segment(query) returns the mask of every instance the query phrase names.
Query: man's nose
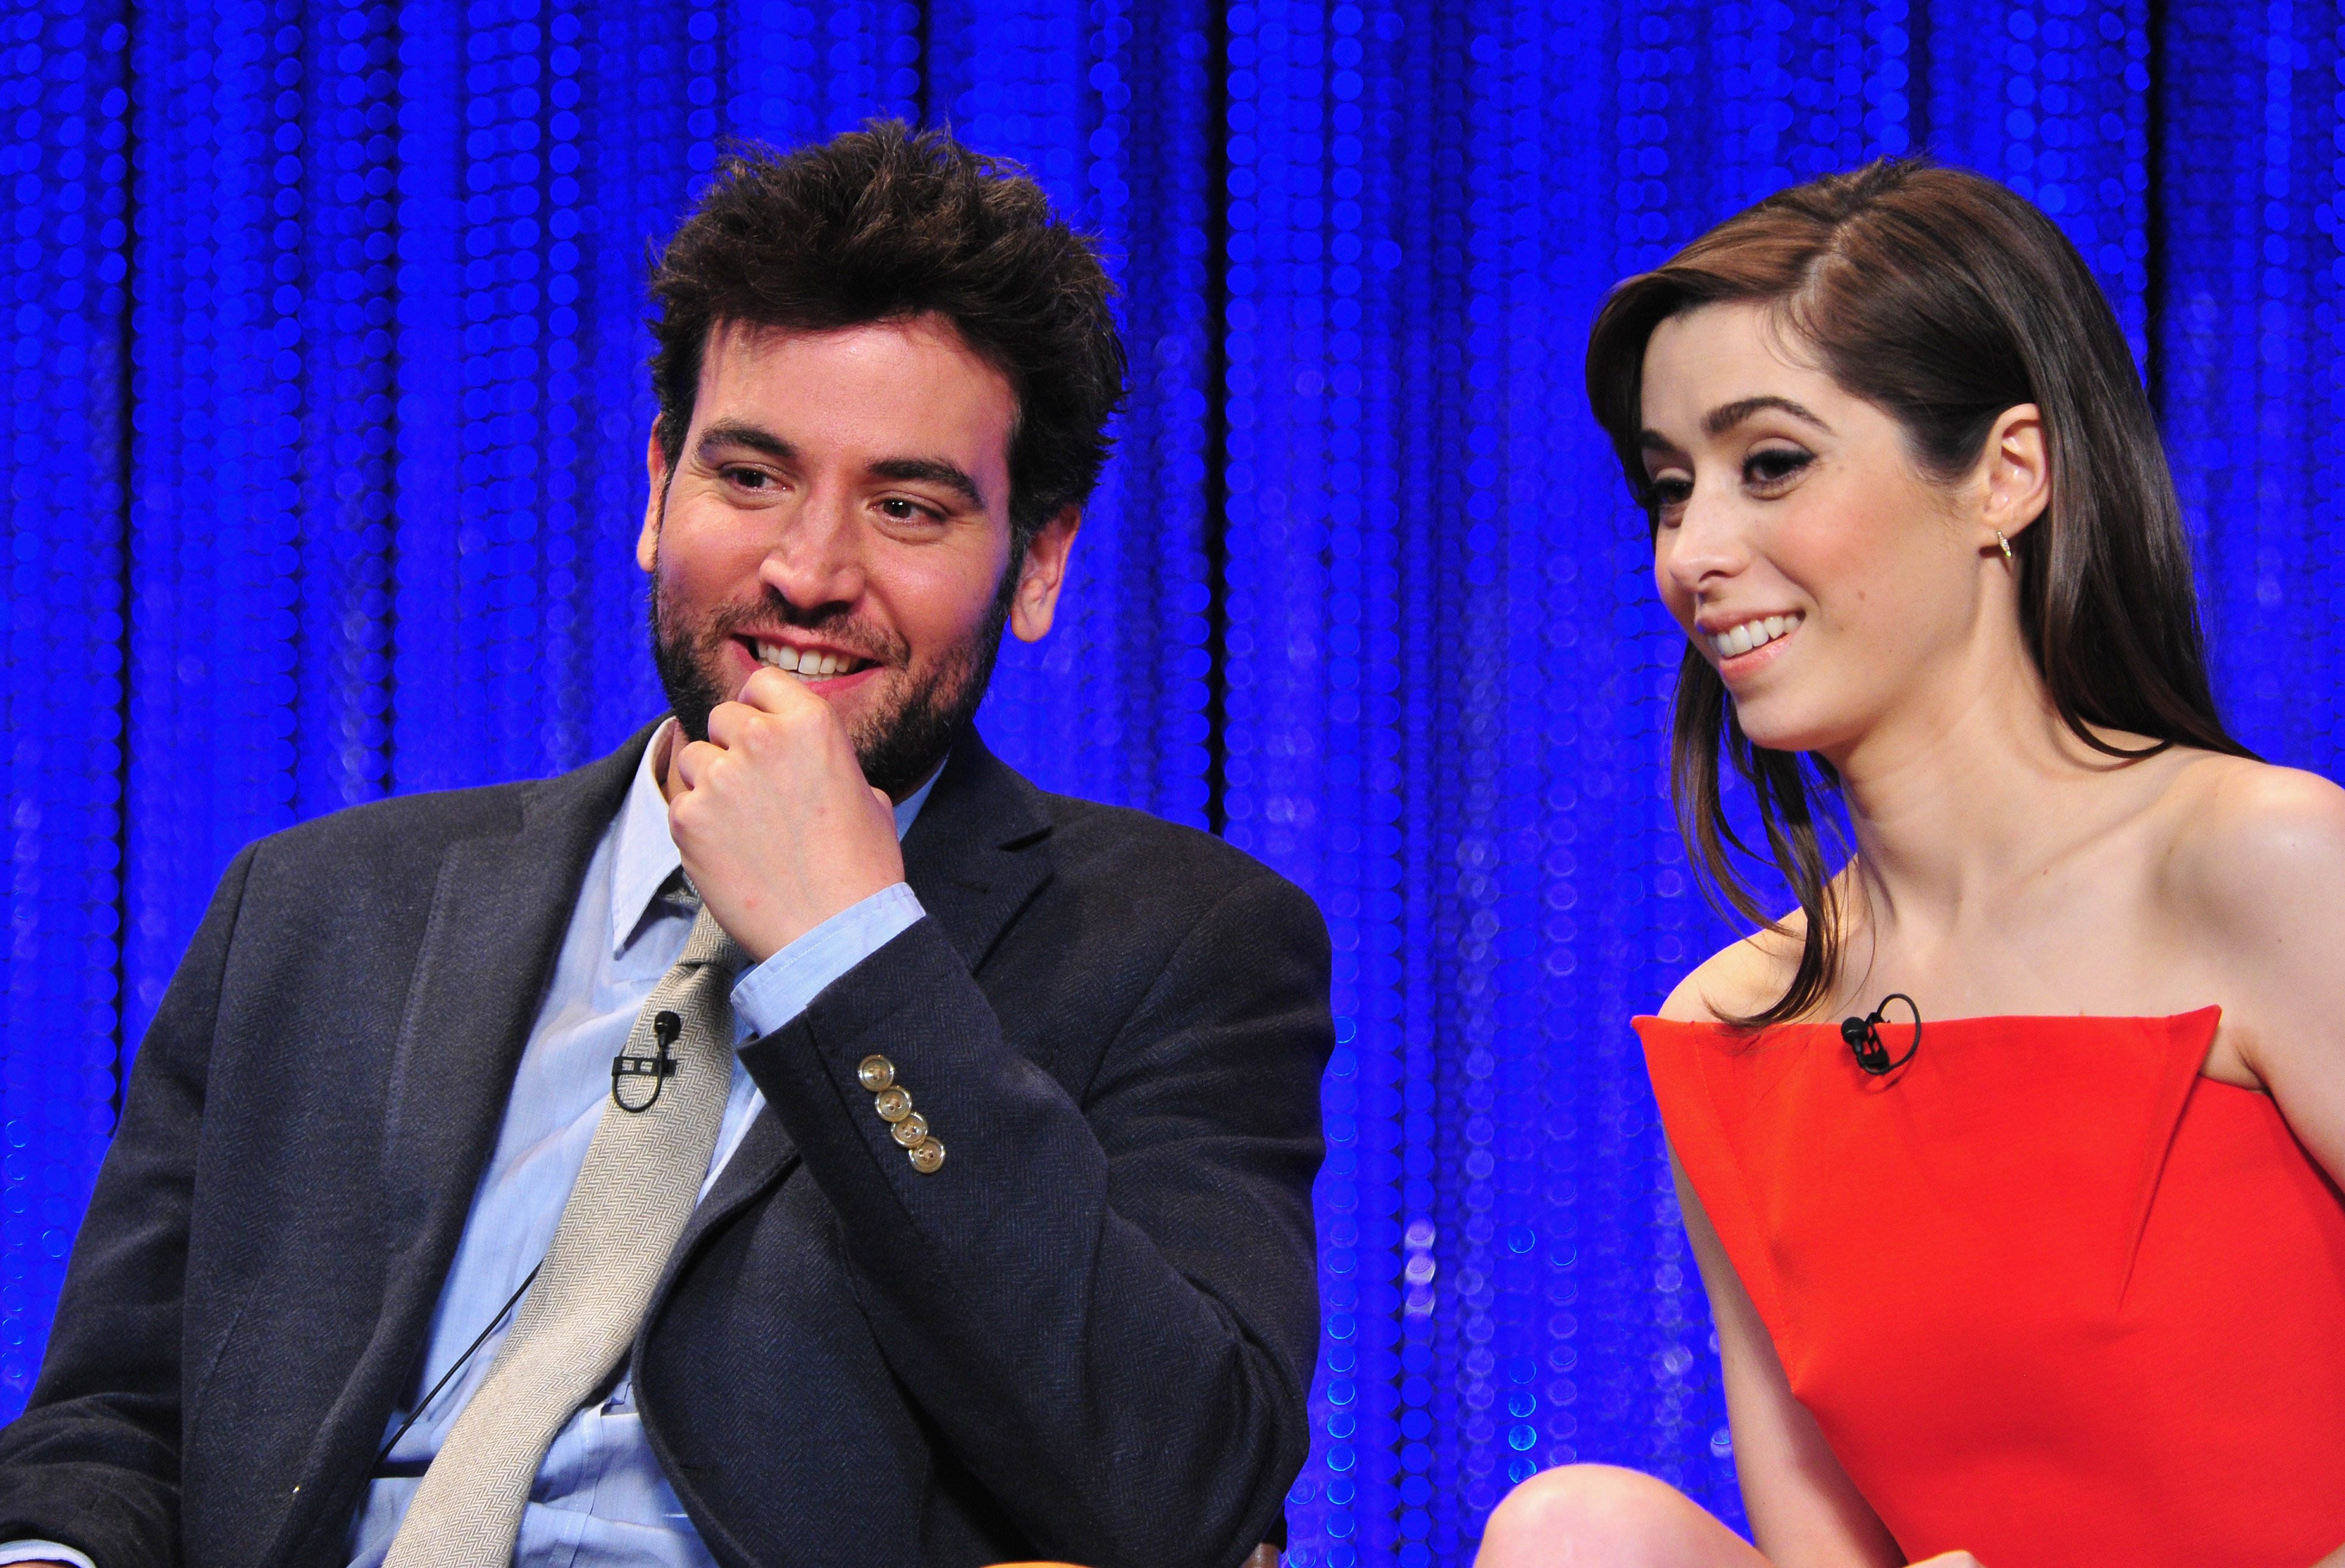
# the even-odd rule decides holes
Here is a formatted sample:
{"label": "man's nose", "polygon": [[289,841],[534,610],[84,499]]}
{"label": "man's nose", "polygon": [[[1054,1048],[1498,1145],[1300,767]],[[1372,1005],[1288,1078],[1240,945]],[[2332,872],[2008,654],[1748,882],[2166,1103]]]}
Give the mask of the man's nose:
{"label": "man's nose", "polygon": [[830,493],[819,488],[783,521],[760,565],[760,579],[800,612],[813,612],[833,604],[851,603],[861,595],[865,578],[863,550],[868,537],[850,495]]}

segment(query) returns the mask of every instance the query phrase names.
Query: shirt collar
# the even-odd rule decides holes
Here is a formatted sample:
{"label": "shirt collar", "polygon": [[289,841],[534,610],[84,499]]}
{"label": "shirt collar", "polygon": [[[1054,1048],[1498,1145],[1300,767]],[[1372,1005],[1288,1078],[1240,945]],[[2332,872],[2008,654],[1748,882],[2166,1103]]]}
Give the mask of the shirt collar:
{"label": "shirt collar", "polygon": [[[655,762],[667,744],[675,721],[671,717],[655,731],[645,751],[618,817],[611,904],[611,951],[614,958],[624,953],[642,926],[653,903],[682,864],[669,831],[666,803],[656,778]],[[921,810],[942,772],[941,764],[918,791],[893,808],[897,835],[900,842]]]}

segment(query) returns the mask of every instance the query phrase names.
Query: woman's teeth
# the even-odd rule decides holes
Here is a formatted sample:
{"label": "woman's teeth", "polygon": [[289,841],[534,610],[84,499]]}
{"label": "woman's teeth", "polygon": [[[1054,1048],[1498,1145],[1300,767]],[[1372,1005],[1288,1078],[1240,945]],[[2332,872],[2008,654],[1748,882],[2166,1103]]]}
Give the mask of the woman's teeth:
{"label": "woman's teeth", "polygon": [[1721,633],[1711,635],[1708,640],[1721,658],[1730,658],[1747,652],[1783,635],[1802,624],[1803,613],[1775,615],[1745,622]]}
{"label": "woman's teeth", "polygon": [[848,656],[814,650],[800,651],[782,645],[761,643],[756,645],[756,655],[761,663],[796,674],[805,680],[821,679],[846,672],[859,663]]}

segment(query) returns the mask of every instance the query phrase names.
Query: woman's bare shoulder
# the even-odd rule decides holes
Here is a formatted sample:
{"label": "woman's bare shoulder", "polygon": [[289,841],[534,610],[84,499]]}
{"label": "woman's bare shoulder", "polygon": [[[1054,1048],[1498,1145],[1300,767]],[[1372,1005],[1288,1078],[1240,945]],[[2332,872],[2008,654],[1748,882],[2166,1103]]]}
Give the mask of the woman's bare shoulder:
{"label": "woman's bare shoulder", "polygon": [[2159,803],[2162,871],[2185,920],[2208,920],[2219,928],[2256,930],[2276,916],[2295,916],[2303,901],[2334,902],[2345,873],[2345,789],[2317,774],[2245,758],[2199,754],[2179,767]]}
{"label": "woman's bare shoulder", "polygon": [[1729,945],[1685,976],[1660,1007],[1660,1017],[1678,1022],[1713,1022],[1731,1017],[1748,1017],[1772,1005],[1787,990],[1797,966],[1804,933],[1804,916],[1796,910],[1782,919],[1780,931],[1760,931]]}

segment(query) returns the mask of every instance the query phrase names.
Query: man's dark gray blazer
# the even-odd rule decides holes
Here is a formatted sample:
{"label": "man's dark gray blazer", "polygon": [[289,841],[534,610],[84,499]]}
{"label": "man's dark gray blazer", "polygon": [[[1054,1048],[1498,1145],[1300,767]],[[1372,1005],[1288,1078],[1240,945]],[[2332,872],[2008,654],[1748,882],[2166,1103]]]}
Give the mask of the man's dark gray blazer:
{"label": "man's dark gray blazer", "polygon": [[[929,914],[742,1056],[768,1102],[691,1222],[652,1306],[632,1369],[653,1448],[710,1550],[726,1565],[972,1564],[1045,1554],[1092,1564],[1233,1564],[1271,1531],[1307,1446],[1304,1394],[1317,1339],[1310,1185],[1321,1157],[1317,1085],[1331,1045],[1325,924],[1300,891],[1218,840],[1136,814],[1040,794],[966,733],[904,845],[908,878]],[[102,1568],[331,1568],[393,1409],[414,1396],[415,1363],[584,870],[636,767],[648,730],[615,755],[557,780],[377,803],[254,844],[233,862],[137,1055],[120,1127],[74,1252],[47,1356],[26,1413],[0,1437],[0,1541],[34,1536],[80,1547]],[[915,1172],[855,1074],[873,1052],[888,1055],[949,1155],[935,1175]]]}

